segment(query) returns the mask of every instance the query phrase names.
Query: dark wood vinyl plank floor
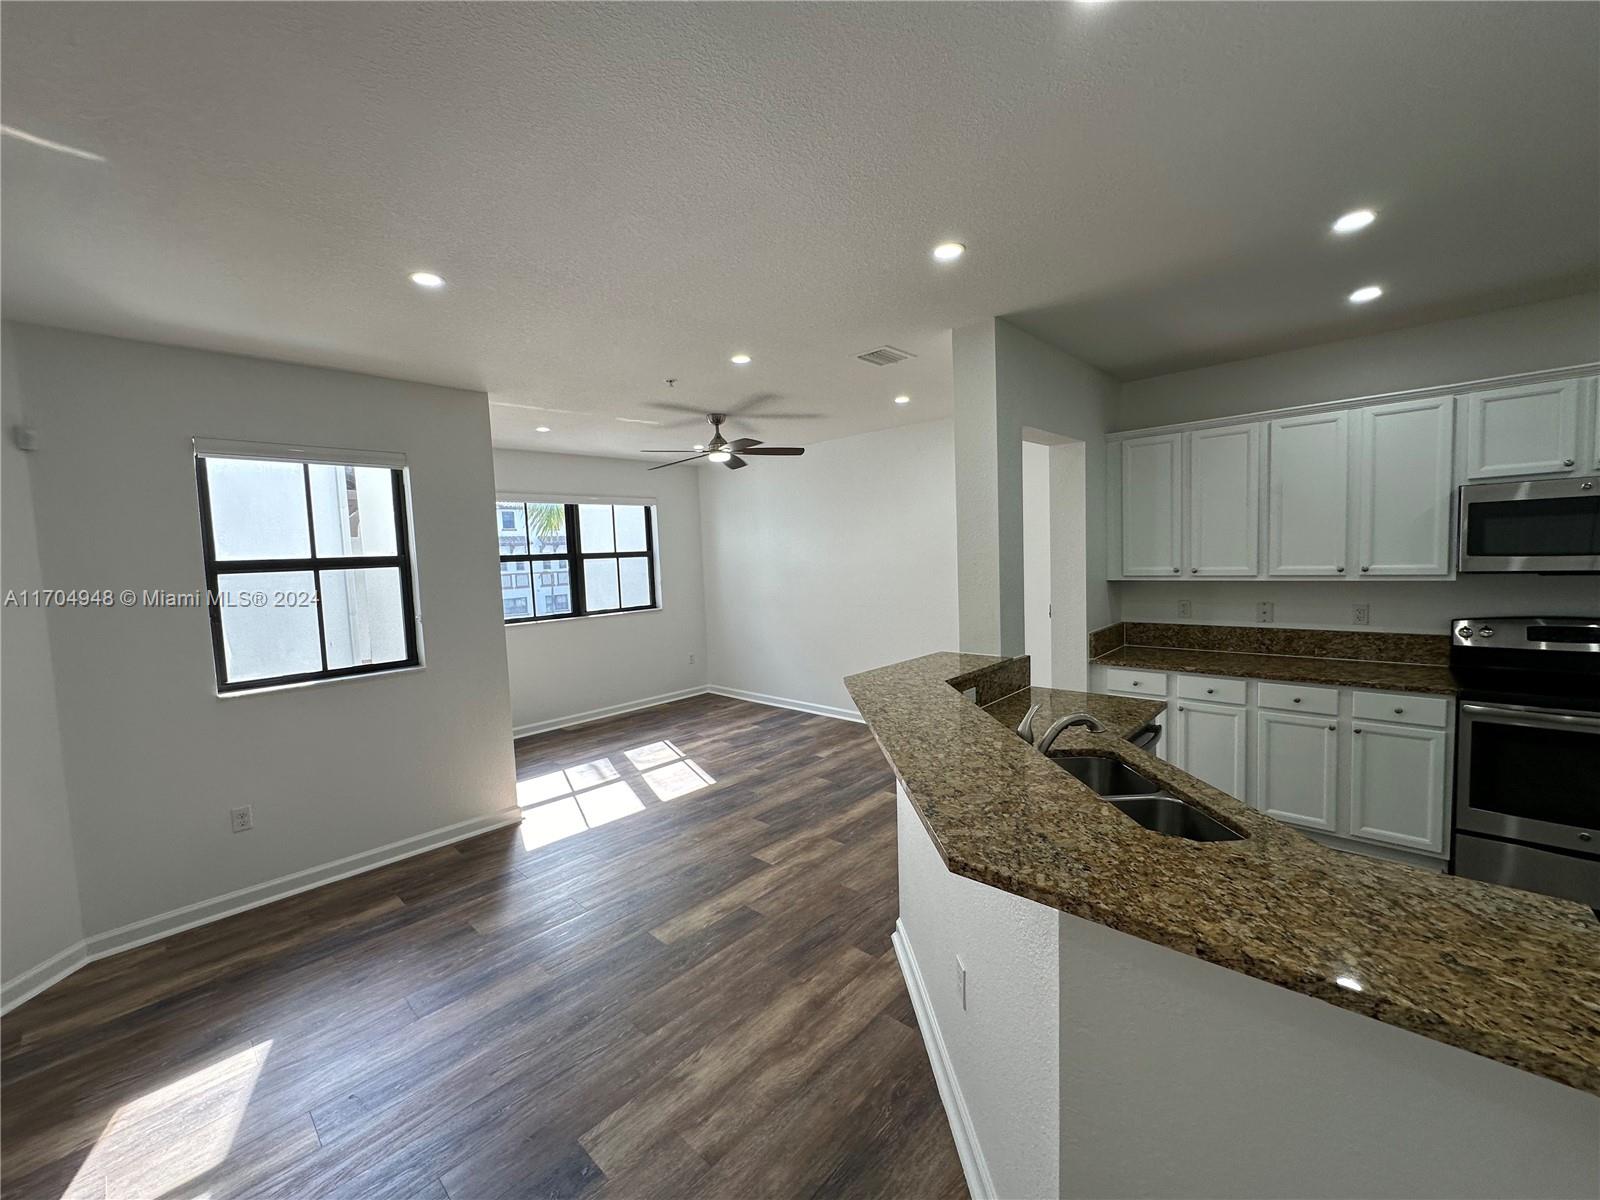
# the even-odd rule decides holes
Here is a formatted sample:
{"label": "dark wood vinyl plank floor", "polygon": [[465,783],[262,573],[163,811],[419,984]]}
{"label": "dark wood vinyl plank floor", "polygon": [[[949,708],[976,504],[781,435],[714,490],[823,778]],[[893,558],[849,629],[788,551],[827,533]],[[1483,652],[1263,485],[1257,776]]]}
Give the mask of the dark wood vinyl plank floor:
{"label": "dark wood vinyl plank floor", "polygon": [[966,1194],[959,1163],[889,939],[897,909],[893,777],[864,726],[705,695],[516,743],[522,825],[483,835],[89,965],[0,1021],[0,1181],[5,1198],[159,1200],[241,1197],[496,1200],[501,1197],[720,1198],[863,1196],[934,1200]]}

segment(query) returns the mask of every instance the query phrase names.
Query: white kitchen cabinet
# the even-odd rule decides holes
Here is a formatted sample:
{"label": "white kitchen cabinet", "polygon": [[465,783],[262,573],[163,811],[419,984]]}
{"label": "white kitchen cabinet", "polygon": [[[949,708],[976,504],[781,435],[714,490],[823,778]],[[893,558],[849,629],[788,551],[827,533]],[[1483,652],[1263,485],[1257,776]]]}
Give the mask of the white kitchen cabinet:
{"label": "white kitchen cabinet", "polygon": [[1187,575],[1198,577],[1255,577],[1258,572],[1258,535],[1259,423],[1196,430],[1185,436],[1184,506],[1187,511]]}
{"label": "white kitchen cabinet", "polygon": [[1268,575],[1276,577],[1337,576],[1347,574],[1349,530],[1349,413],[1340,411],[1277,419],[1268,424]]}
{"label": "white kitchen cabinet", "polygon": [[1333,718],[1260,709],[1256,711],[1255,739],[1255,806],[1270,815],[1288,823],[1331,832],[1337,829],[1337,724]]}
{"label": "white kitchen cabinet", "polygon": [[1590,457],[1589,471],[1600,472],[1600,378],[1590,377],[1584,381],[1588,396],[1590,439]]}
{"label": "white kitchen cabinet", "polygon": [[1573,472],[1577,464],[1579,414],[1585,380],[1569,379],[1474,392],[1464,395],[1463,412],[1466,425],[1466,478],[1472,481],[1539,475],[1559,475]]}
{"label": "white kitchen cabinet", "polygon": [[1167,759],[1190,774],[1243,802],[1248,803],[1248,762],[1246,754],[1247,709],[1242,706],[1179,699],[1175,704],[1169,703],[1170,724],[1164,735],[1168,740]]}
{"label": "white kitchen cabinet", "polygon": [[1121,442],[1121,462],[1122,574],[1129,577],[1175,577],[1181,573],[1182,547],[1182,433],[1130,439]]}
{"label": "white kitchen cabinet", "polygon": [[1444,850],[1447,767],[1447,733],[1441,729],[1357,720],[1352,731],[1350,758],[1350,836],[1430,853]]}
{"label": "white kitchen cabinet", "polygon": [[1359,572],[1367,576],[1442,576],[1450,573],[1450,525],[1453,475],[1451,461],[1454,404],[1448,397],[1432,397],[1359,409],[1358,464],[1359,487]]}

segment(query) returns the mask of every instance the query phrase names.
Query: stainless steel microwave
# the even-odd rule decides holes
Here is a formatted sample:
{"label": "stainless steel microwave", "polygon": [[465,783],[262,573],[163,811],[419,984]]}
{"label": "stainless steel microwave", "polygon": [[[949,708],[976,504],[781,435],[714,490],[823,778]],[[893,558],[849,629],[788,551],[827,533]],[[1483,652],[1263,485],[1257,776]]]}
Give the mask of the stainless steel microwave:
{"label": "stainless steel microwave", "polygon": [[1457,568],[1460,573],[1538,572],[1543,573],[1600,573],[1600,477],[1513,481],[1463,486],[1460,490]]}

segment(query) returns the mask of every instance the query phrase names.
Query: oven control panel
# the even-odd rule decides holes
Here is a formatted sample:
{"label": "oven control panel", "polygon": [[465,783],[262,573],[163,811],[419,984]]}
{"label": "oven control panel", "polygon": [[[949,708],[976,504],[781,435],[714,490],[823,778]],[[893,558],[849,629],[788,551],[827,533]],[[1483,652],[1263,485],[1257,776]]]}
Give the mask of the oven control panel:
{"label": "oven control panel", "polygon": [[1579,617],[1490,617],[1458,619],[1452,622],[1452,648],[1486,647],[1600,654],[1600,619]]}

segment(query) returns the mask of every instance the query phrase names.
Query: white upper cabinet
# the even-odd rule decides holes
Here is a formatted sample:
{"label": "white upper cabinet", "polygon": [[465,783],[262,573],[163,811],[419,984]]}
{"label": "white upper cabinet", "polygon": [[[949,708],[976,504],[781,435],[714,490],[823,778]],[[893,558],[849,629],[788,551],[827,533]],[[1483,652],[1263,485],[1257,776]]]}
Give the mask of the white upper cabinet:
{"label": "white upper cabinet", "polygon": [[1258,533],[1259,423],[1198,430],[1186,435],[1185,493],[1188,519],[1187,574],[1200,577],[1255,577],[1258,572]]}
{"label": "white upper cabinet", "polygon": [[1343,575],[1347,573],[1348,537],[1349,413],[1339,411],[1273,420],[1268,426],[1268,575],[1302,577]]}
{"label": "white upper cabinet", "polygon": [[1511,477],[1568,474],[1575,469],[1578,457],[1578,420],[1584,380],[1570,379],[1469,393],[1464,396],[1463,412],[1466,425],[1466,477],[1470,480],[1488,480]]}
{"label": "white upper cabinet", "polygon": [[1182,450],[1184,434],[1171,434],[1128,439],[1121,442],[1121,530],[1122,574],[1129,577],[1174,577],[1181,573],[1182,545]]}
{"label": "white upper cabinet", "polygon": [[1359,541],[1359,572],[1369,576],[1432,576],[1450,574],[1450,521],[1453,491],[1451,461],[1454,404],[1450,397],[1435,397],[1369,407],[1358,411]]}

